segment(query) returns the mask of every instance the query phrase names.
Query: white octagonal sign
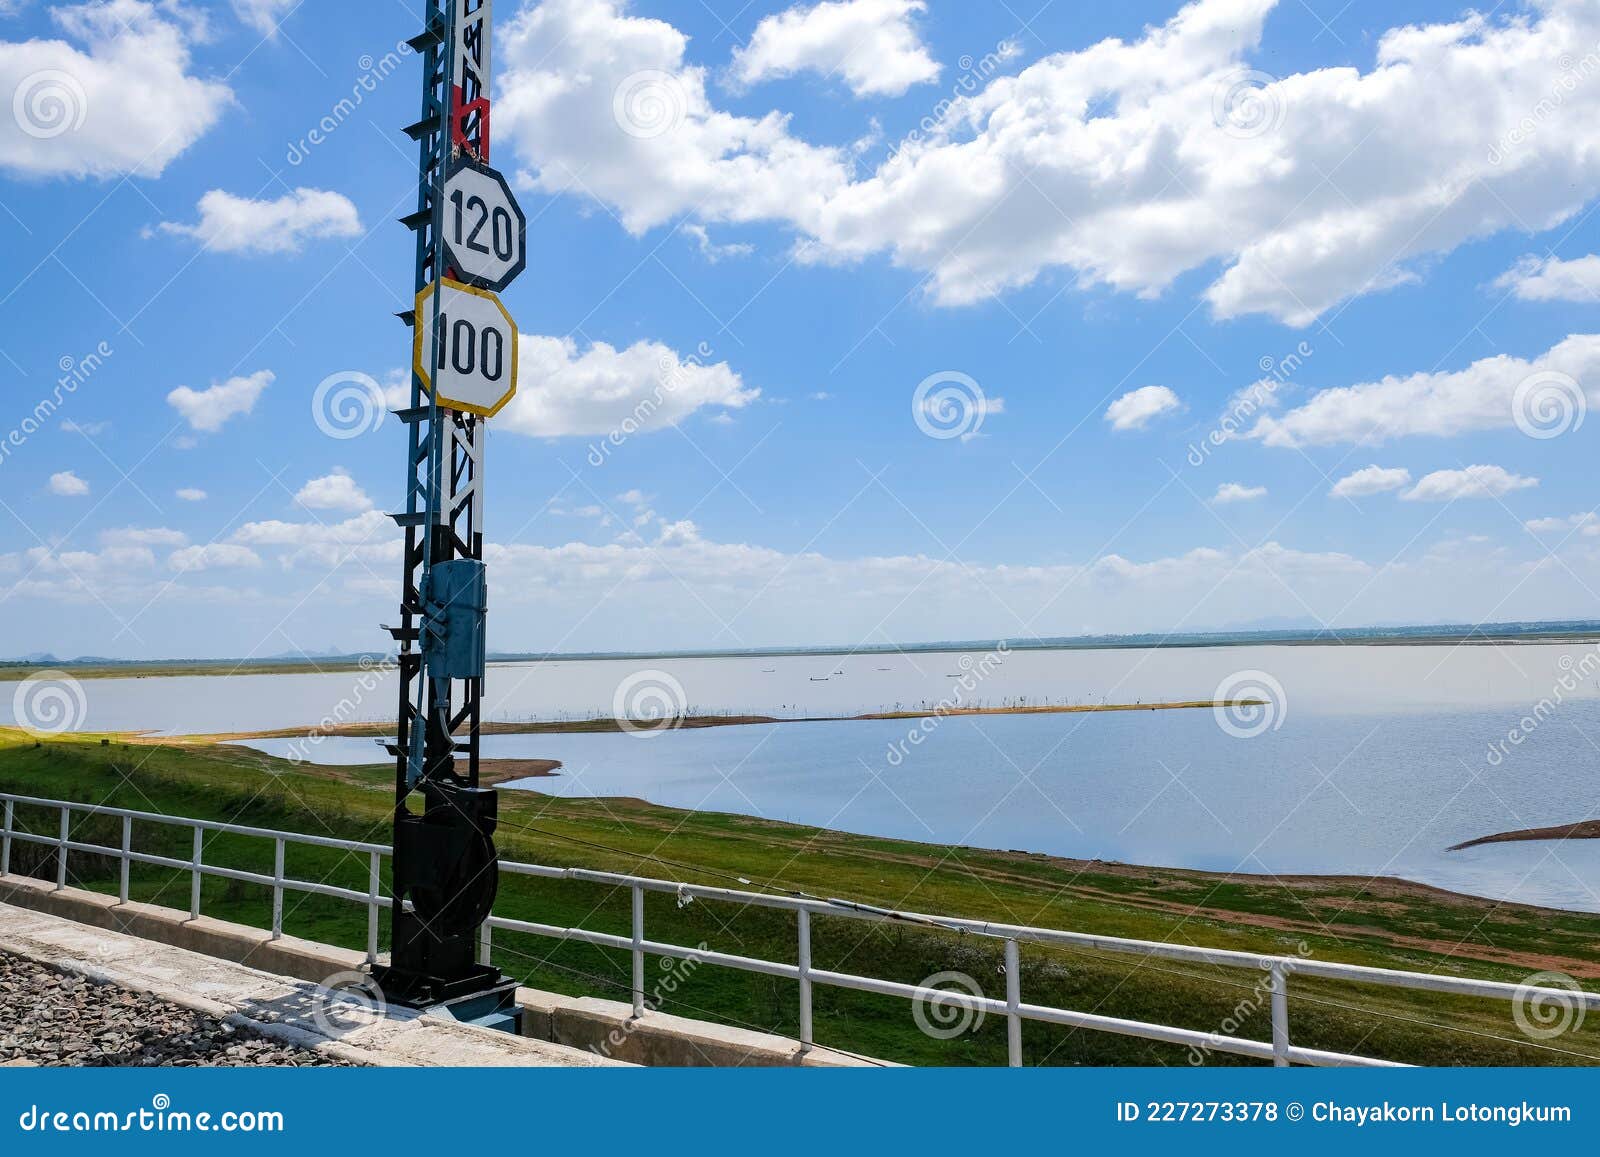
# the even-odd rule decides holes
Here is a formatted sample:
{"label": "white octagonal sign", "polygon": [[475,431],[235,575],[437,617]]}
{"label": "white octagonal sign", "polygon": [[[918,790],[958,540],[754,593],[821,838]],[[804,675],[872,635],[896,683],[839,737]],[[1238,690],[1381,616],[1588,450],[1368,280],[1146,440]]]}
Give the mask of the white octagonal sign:
{"label": "white octagonal sign", "polygon": [[449,264],[455,271],[459,281],[498,292],[507,288],[526,267],[526,219],[503,175],[464,156],[451,168],[446,180],[443,235]]}
{"label": "white octagonal sign", "polygon": [[414,369],[441,405],[491,418],[515,395],[518,364],[518,334],[515,324],[496,294],[447,279],[442,282],[438,328],[444,339],[437,350],[434,338],[434,286],[427,287],[416,297],[414,337]]}

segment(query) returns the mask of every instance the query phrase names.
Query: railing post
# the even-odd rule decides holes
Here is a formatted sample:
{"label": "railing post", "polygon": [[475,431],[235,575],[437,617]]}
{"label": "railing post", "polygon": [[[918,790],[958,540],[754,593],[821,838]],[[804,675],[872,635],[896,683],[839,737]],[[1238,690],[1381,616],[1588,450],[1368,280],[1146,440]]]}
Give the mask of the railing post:
{"label": "railing post", "polygon": [[65,889],[67,876],[67,845],[69,838],[70,807],[64,804],[60,810],[60,824],[59,833],[56,890],[60,891]]}
{"label": "railing post", "polygon": [[1004,952],[1007,1012],[1008,1050],[1008,1061],[1010,1068],[1023,1066],[1022,1041],[1022,1020],[1020,1014],[1020,956],[1018,942],[1014,939],[1007,939]]}
{"label": "railing post", "polygon": [[119,902],[126,905],[129,901],[130,883],[132,816],[125,814],[122,818],[121,849],[122,853],[119,868]]}
{"label": "railing post", "polygon": [[797,910],[798,924],[799,1013],[799,1028],[802,1053],[811,1051],[814,1046],[813,1003],[813,986],[811,978],[812,952],[810,911],[801,907]]}
{"label": "railing post", "polygon": [[632,889],[632,979],[633,1016],[641,1019],[645,1012],[644,978],[645,974],[645,955],[642,947],[644,939],[644,892],[642,887],[635,885]]}
{"label": "railing post", "polygon": [[283,894],[285,843],[283,837],[276,837],[275,841],[274,862],[274,880],[272,894],[272,917],[271,940],[282,938]]}
{"label": "railing post", "polygon": [[201,871],[203,839],[204,831],[197,823],[194,828],[193,852],[191,870],[191,892],[190,919],[198,919],[200,912],[202,875]]}
{"label": "railing post", "polygon": [[368,923],[367,946],[367,961],[369,965],[376,963],[377,957],[379,925],[379,909],[378,902],[380,883],[380,852],[372,851],[369,856]]}
{"label": "railing post", "polygon": [[1274,1066],[1279,1067],[1290,1067],[1289,1057],[1290,1043],[1288,1018],[1287,977],[1281,963],[1274,962],[1270,968],[1269,978]]}
{"label": "railing post", "polygon": [[8,799],[5,804],[3,837],[0,837],[0,876],[9,875],[12,838],[12,833],[14,829],[14,801]]}
{"label": "railing post", "polygon": [[479,963],[486,966],[491,965],[492,955],[492,928],[487,919],[480,928],[479,951]]}

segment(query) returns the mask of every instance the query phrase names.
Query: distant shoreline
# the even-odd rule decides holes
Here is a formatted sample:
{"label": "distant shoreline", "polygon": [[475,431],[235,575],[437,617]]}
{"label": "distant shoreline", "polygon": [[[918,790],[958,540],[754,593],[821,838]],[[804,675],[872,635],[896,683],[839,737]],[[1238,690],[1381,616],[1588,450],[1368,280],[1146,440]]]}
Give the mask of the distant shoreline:
{"label": "distant shoreline", "polygon": [[[482,735],[602,734],[803,723],[913,720],[949,716],[1035,715],[1219,709],[1266,705],[1258,700],[1190,701],[1122,704],[946,708],[836,716],[778,717],[759,715],[713,715],[689,716],[664,724],[658,721],[623,721],[611,717],[564,721],[486,722],[479,728]],[[125,741],[151,745],[190,743],[219,744],[273,739],[336,738],[384,738],[394,733],[393,722],[357,722],[325,728],[308,726],[222,733],[163,736],[150,733],[124,736]]]}
{"label": "distant shoreline", "polygon": [[[978,653],[997,651],[1092,651],[1237,648],[1242,647],[1508,645],[1600,644],[1600,621],[1557,622],[1326,630],[1253,631],[1158,635],[1089,636],[1015,640],[972,640],[900,645],[785,647],[740,650],[568,653],[500,653],[489,656],[492,667],[569,662],[628,662],[715,659],[752,659]],[[361,652],[303,659],[53,660],[0,662],[0,681],[18,681],[47,671],[60,670],[80,679],[285,674],[328,674],[373,669],[391,660],[380,652]]]}
{"label": "distant shoreline", "polygon": [[1489,844],[1515,842],[1560,841],[1579,839],[1600,839],[1600,820],[1589,820],[1570,824],[1515,830],[1477,838],[1451,846],[1447,851],[1458,851]]}

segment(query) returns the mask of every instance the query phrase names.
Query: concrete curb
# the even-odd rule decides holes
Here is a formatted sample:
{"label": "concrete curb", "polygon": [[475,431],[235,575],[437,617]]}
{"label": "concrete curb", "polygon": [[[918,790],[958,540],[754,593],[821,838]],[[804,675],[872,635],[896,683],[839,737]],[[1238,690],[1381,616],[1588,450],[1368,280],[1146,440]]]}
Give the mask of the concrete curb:
{"label": "concrete curb", "polygon": [[[567,1048],[597,1065],[612,1062],[663,1067],[879,1067],[883,1064],[816,1047],[806,1053],[794,1039],[654,1012],[635,1020],[630,1003],[562,995],[521,987],[516,998],[524,1011],[524,1033],[533,1040]],[[287,936],[274,941],[268,931],[202,916],[191,920],[186,912],[133,902],[122,904],[114,897],[70,887],[58,891],[52,882],[16,875],[0,876],[0,904],[6,904],[259,970],[265,973],[319,984],[338,973],[360,971],[366,962],[362,953]],[[230,1008],[214,1015],[234,1014],[237,1010]]]}

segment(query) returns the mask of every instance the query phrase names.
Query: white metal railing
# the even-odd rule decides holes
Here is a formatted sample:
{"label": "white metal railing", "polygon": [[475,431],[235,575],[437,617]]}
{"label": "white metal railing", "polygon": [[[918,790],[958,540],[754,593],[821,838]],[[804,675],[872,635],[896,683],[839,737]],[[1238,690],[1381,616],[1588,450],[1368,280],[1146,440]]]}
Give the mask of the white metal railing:
{"label": "white metal railing", "polygon": [[[819,984],[997,1015],[1007,1020],[1009,1064],[1022,1065],[1021,1022],[1033,1021],[1106,1032],[1286,1064],[1392,1067],[1396,1062],[1293,1045],[1289,1035],[1288,982],[1290,975],[1510,1001],[1548,1000],[1600,1012],[1600,993],[1353,965],[1288,956],[1274,956],[881,909],[838,901],[788,897],[578,868],[562,868],[502,861],[503,872],[545,879],[579,881],[631,890],[631,932],[627,936],[492,916],[483,925],[479,954],[487,964],[495,929],[628,951],[632,958],[632,1001],[635,1017],[646,1016],[645,959],[650,954],[795,980],[799,986],[799,1034],[803,1049],[814,1048],[812,995]],[[120,862],[119,901],[128,903],[130,864],[139,863],[191,873],[189,917],[200,916],[202,878],[210,876],[270,887],[272,896],[271,938],[282,938],[284,892],[295,891],[351,900],[368,908],[366,960],[377,962],[379,912],[393,904],[380,890],[381,861],[391,850],[384,845],[65,801],[0,793],[5,820],[0,832],[0,877],[9,874],[13,840],[57,848],[56,890],[67,888],[67,852],[105,855]],[[1026,943],[1267,972],[1272,1038],[1270,1042],[1026,1003],[1021,996],[1020,947]],[[810,918],[818,915],[877,922],[906,923],[1000,939],[1004,945],[1005,999],[813,968]],[[653,941],[644,936],[644,895],[648,892],[674,895],[680,904],[700,900],[791,911],[797,916],[797,963],[792,964]],[[366,892],[286,876],[283,855],[287,844],[324,847],[366,857],[369,871]],[[274,868],[272,875],[204,863],[203,849],[205,832],[273,840]],[[195,833],[191,858],[180,859],[132,850],[134,821],[189,828]],[[71,839],[73,814],[121,817],[121,847],[106,847]],[[18,804],[58,811],[57,836],[17,830],[14,813]]]}

